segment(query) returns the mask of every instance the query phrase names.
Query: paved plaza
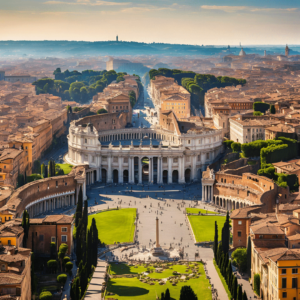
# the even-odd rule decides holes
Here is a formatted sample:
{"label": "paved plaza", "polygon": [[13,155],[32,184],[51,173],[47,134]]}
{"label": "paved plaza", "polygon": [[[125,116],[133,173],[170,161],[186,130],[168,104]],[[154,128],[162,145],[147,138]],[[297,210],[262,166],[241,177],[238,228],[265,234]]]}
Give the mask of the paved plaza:
{"label": "paved plaza", "polygon": [[[185,207],[195,207],[195,200],[198,200],[197,208],[207,209],[211,211],[216,211],[216,208],[201,202],[201,192],[200,185],[194,184],[185,186],[179,185],[167,185],[163,187],[156,185],[149,186],[129,185],[114,185],[106,186],[100,182],[88,188],[87,192],[89,207],[89,213],[94,213],[100,210],[117,207],[122,208],[133,207],[137,208],[138,217],[137,232],[137,240],[140,248],[143,246],[150,250],[154,246],[156,235],[155,218],[159,217],[159,237],[160,245],[164,248],[173,248],[178,249],[184,247],[184,259],[195,260],[195,253],[199,253],[200,259],[208,263],[207,268],[211,282],[218,291],[219,299],[227,299],[227,295],[213,265],[213,252],[211,248],[196,246],[187,222],[185,214]],[[119,248],[107,254],[116,260],[123,260],[126,251],[121,252]],[[133,249],[127,251],[128,255]]]}

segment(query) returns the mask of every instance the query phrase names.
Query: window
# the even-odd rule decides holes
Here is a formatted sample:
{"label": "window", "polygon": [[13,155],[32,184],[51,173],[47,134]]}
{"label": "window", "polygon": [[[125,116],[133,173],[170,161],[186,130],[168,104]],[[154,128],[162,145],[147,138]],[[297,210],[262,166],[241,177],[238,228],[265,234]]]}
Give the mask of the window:
{"label": "window", "polygon": [[259,239],[263,239],[264,236],[263,235],[259,235]]}
{"label": "window", "polygon": [[188,140],[188,144],[190,144],[190,140]]}
{"label": "window", "polygon": [[242,235],[241,231],[238,231],[238,237],[241,237]]}
{"label": "window", "polygon": [[238,221],[238,225],[242,225],[242,221]]}
{"label": "window", "polygon": [[282,292],[282,298],[287,298],[287,292]]}
{"label": "window", "polygon": [[56,242],[56,237],[51,237],[51,242],[54,243]]}
{"label": "window", "polygon": [[8,240],[8,244],[10,247],[11,243],[11,240]]}
{"label": "window", "polygon": [[210,158],[210,154],[208,153],[206,153],[206,159],[209,160]]}
{"label": "window", "polygon": [[61,230],[61,232],[67,232],[67,227],[62,227]]}
{"label": "window", "polygon": [[282,288],[286,288],[287,279],[286,278],[282,278]]}
{"label": "window", "polygon": [[6,268],[5,264],[2,264],[1,267],[1,271],[5,271],[6,269]]}
{"label": "window", "polygon": [[87,139],[85,139],[85,143],[87,143]]}
{"label": "window", "polygon": [[62,235],[61,238],[62,243],[63,242],[67,242],[67,236],[66,235]]}
{"label": "window", "polygon": [[42,242],[44,241],[44,235],[39,235],[39,241]]}
{"label": "window", "polygon": [[297,288],[297,278],[292,278],[292,288]]}
{"label": "window", "polygon": [[297,274],[298,273],[298,269],[296,268],[297,269],[292,269],[292,274]]}

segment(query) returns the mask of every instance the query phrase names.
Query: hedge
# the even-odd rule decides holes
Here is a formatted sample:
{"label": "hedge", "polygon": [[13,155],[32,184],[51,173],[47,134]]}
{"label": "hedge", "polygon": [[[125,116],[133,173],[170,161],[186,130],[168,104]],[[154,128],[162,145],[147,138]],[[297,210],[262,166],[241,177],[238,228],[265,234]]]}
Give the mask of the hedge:
{"label": "hedge", "polygon": [[261,151],[261,163],[264,164],[277,162],[285,160],[289,160],[289,159],[293,158],[288,148],[288,145],[284,144],[282,145],[271,145],[265,148],[262,148]]}
{"label": "hedge", "polygon": [[261,116],[264,114],[259,111],[254,111],[253,114],[253,116]]}
{"label": "hedge", "polygon": [[52,300],[53,296],[52,298],[52,293],[48,291],[44,291],[46,292],[42,292],[39,296],[39,299],[42,300]]}
{"label": "hedge", "polygon": [[265,113],[270,107],[270,105],[266,103],[262,102],[254,102],[253,105],[253,110],[256,111],[260,111],[261,113]]}
{"label": "hedge", "polygon": [[290,175],[282,173],[276,173],[276,174],[278,178],[276,184],[282,187],[289,187],[290,191],[298,191],[299,187],[299,183],[298,178],[296,174],[290,174]]}
{"label": "hedge", "polygon": [[288,147],[290,154],[292,158],[297,157],[299,152],[299,144],[297,140],[281,136],[276,139],[277,140],[281,140],[283,143],[288,145]]}
{"label": "hedge", "polygon": [[232,142],[234,143],[231,143],[231,148],[233,152],[240,152],[241,150],[241,143],[236,142]]}
{"label": "hedge", "polygon": [[225,140],[223,143],[227,149],[231,149],[231,144],[235,142],[232,140]]}
{"label": "hedge", "polygon": [[260,150],[263,148],[265,148],[272,144],[278,145],[284,143],[280,140],[258,140],[251,142],[242,144],[241,149],[244,157],[256,157],[260,156]]}
{"label": "hedge", "polygon": [[260,169],[258,170],[257,175],[264,176],[274,180],[276,179],[275,174],[275,168],[273,167],[268,167],[270,168]]}
{"label": "hedge", "polygon": [[254,288],[253,288],[255,292],[259,297],[260,295],[260,276],[259,274],[255,274],[254,277]]}

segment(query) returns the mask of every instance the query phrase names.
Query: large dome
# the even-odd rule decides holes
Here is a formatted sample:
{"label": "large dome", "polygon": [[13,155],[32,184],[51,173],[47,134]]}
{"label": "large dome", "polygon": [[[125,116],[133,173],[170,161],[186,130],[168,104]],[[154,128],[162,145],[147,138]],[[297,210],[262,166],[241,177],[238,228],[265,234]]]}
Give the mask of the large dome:
{"label": "large dome", "polygon": [[242,47],[240,52],[239,55],[240,56],[246,56],[246,54],[244,50],[243,49]]}

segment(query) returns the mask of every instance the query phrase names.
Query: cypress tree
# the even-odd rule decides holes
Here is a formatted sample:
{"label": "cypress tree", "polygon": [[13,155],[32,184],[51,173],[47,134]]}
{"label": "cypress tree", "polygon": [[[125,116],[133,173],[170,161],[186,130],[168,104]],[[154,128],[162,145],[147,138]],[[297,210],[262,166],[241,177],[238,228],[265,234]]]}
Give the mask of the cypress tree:
{"label": "cypress tree", "polygon": [[248,300],[247,296],[246,291],[243,292],[243,296],[242,300]]}
{"label": "cypress tree", "polygon": [[222,242],[220,242],[218,246],[217,257],[217,265],[220,266],[220,260],[223,252],[222,247]]}
{"label": "cypress tree", "polygon": [[42,178],[46,178],[47,177],[46,174],[46,168],[44,162],[41,166],[41,174]]}
{"label": "cypress tree", "polygon": [[83,197],[81,185],[79,191],[78,195],[78,199],[75,215],[75,227],[77,228],[79,224],[79,221],[82,217],[82,213]]}
{"label": "cypress tree", "polygon": [[28,247],[27,246],[27,242],[29,229],[30,223],[29,212],[28,214],[27,210],[24,210],[22,218],[22,224],[21,224],[24,230],[23,245],[24,248]]}
{"label": "cypress tree", "polygon": [[224,259],[222,267],[222,273],[225,278],[226,276],[226,269],[228,265],[228,260],[229,260],[228,256],[228,252],[225,256],[224,254]]}
{"label": "cypress tree", "polygon": [[237,300],[243,300],[242,297],[243,299],[243,294],[241,285],[238,285],[237,292]]}
{"label": "cypress tree", "polygon": [[161,298],[161,300],[165,300],[164,293],[162,291],[161,296],[160,300]]}
{"label": "cypress tree", "polygon": [[235,275],[233,278],[232,290],[231,294],[234,299],[237,299],[237,279]]}
{"label": "cypress tree", "polygon": [[76,232],[76,257],[77,265],[81,262],[82,258],[82,254],[81,241],[80,237],[81,229],[81,221],[80,223],[77,227]]}
{"label": "cypress tree", "polygon": [[28,183],[27,182],[26,170],[25,169],[24,178],[24,184]]}
{"label": "cypress tree", "polygon": [[228,285],[228,286],[232,286],[231,285],[232,269],[231,260],[228,260],[228,265],[226,271],[226,281]]}
{"label": "cypress tree", "polygon": [[91,230],[92,229],[88,230],[87,239],[87,259],[87,271],[88,277],[91,273],[92,269],[92,263],[94,255],[94,251],[92,243],[92,234]]}
{"label": "cypress tree", "polygon": [[196,295],[190,286],[183,286],[180,291],[180,296],[179,300],[198,300],[197,296]]}
{"label": "cypress tree", "polygon": [[55,176],[56,174],[55,166],[55,162],[56,161],[52,160],[52,176]]}
{"label": "cypress tree", "polygon": [[52,171],[51,164],[51,160],[49,160],[48,165],[48,177],[52,177]]}
{"label": "cypress tree", "polygon": [[230,224],[229,213],[227,210],[226,220],[222,229],[222,239],[223,251],[226,255],[227,254],[229,250],[229,246],[230,230]]}
{"label": "cypress tree", "polygon": [[98,233],[98,232],[95,219],[93,217],[92,222],[92,227],[91,225],[92,231],[92,243],[94,251],[93,254],[93,259],[92,264],[95,268],[97,265],[97,251],[99,242]]}
{"label": "cypress tree", "polygon": [[167,289],[164,296],[165,298],[165,300],[171,300],[170,293],[169,289]]}
{"label": "cypress tree", "polygon": [[248,238],[247,249],[247,273],[250,278],[251,275],[251,239],[249,234]]}
{"label": "cypress tree", "polygon": [[218,244],[218,228],[217,221],[215,221],[215,230],[214,245],[214,252],[215,260],[217,256]]}

